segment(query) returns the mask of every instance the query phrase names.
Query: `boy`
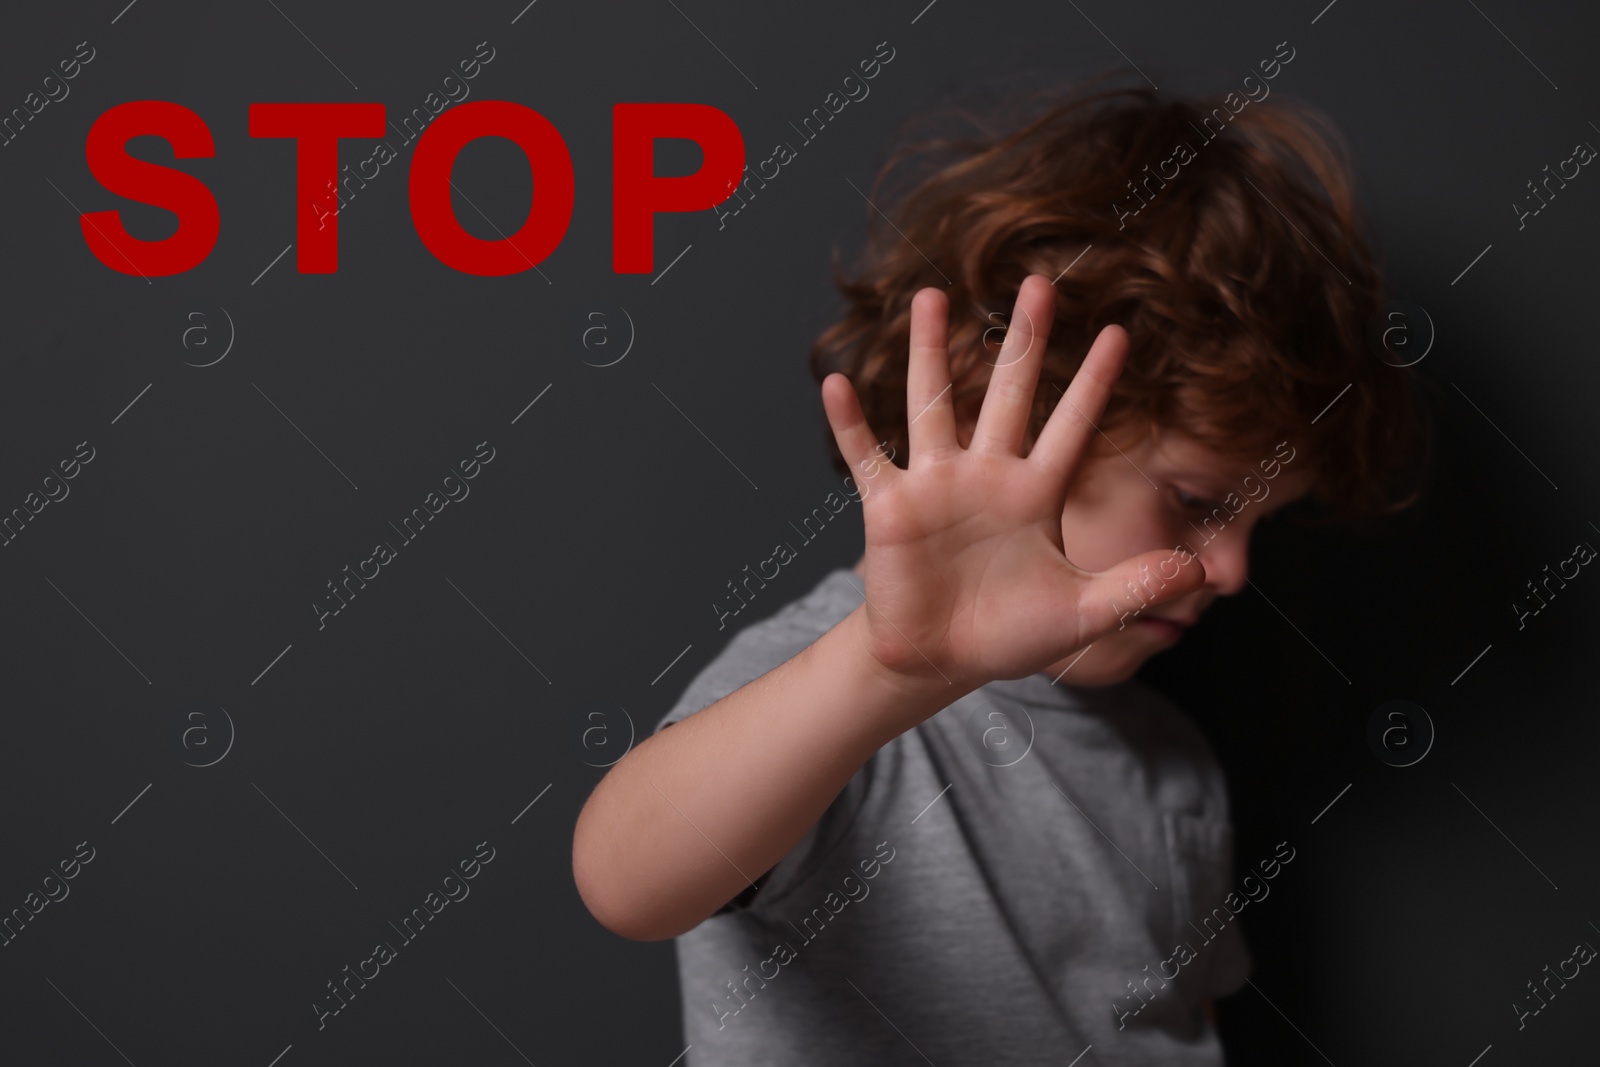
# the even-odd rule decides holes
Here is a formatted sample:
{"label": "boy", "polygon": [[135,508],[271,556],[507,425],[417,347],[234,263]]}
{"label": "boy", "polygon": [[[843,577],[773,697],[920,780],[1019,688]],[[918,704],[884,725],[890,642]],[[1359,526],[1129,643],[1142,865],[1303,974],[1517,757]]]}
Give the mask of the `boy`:
{"label": "boy", "polygon": [[[1394,480],[1414,478],[1426,427],[1406,373],[1364,352],[1364,329],[1382,309],[1380,277],[1360,233],[1346,166],[1310,115],[1260,103],[1239,114],[1136,89],[1074,96],[1017,132],[955,146],[955,159],[913,185],[870,241],[857,278],[840,284],[851,305],[811,353],[840,469],[858,475],[866,553],[766,620],[745,629],[695,678],[655,731],[600,781],[575,827],[573,873],[585,905],[612,932],[642,941],[676,937],[690,1064],[1222,1064],[1210,1001],[1242,987],[1252,962],[1237,921],[1228,922],[1233,855],[1225,777],[1203,735],[1179,710],[1131,676],[1245,579],[1253,526],[1304,497],[1330,517],[1383,511]],[[994,306],[1011,292],[1016,301],[997,352]]]}

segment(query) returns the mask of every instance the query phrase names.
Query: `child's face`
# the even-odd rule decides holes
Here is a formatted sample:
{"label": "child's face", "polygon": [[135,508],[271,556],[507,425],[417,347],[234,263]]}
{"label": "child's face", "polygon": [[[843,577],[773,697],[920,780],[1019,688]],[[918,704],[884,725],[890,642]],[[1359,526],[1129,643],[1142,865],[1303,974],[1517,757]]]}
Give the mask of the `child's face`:
{"label": "child's face", "polygon": [[[1085,570],[1100,571],[1143,551],[1181,546],[1197,554],[1207,576],[1204,585],[1183,597],[1145,608],[1131,590],[1117,605],[1130,613],[1123,626],[1046,669],[1051,676],[1068,685],[1107,685],[1130,678],[1147,658],[1177,642],[1183,625],[1193,625],[1217,597],[1236,594],[1246,586],[1249,541],[1256,524],[1309,492],[1313,474],[1304,466],[1295,470],[1292,452],[1259,457],[1272,462],[1264,469],[1257,460],[1231,460],[1188,437],[1169,432],[1083,459],[1069,488],[1061,525],[1066,558]],[[1269,480],[1263,471],[1277,472]]]}

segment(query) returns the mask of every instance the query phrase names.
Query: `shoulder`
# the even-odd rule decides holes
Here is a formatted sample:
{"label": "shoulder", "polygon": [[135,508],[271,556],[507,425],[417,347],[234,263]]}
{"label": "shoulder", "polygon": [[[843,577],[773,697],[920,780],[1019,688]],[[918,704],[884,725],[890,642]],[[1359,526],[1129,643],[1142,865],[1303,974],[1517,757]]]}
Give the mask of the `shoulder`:
{"label": "shoulder", "polygon": [[797,655],[849,614],[860,603],[859,578],[843,566],[827,573],[800,597],[784,605],[771,616],[742,628],[689,682],[675,703],[656,725],[653,732],[698,711]]}
{"label": "shoulder", "polygon": [[1197,775],[1214,809],[1225,819],[1229,813],[1225,773],[1218,755],[1204,732],[1189,714],[1168,697],[1138,679],[1131,679],[1118,685],[1117,699],[1119,703],[1146,721],[1152,734],[1160,738],[1160,748],[1172,757],[1183,762]]}

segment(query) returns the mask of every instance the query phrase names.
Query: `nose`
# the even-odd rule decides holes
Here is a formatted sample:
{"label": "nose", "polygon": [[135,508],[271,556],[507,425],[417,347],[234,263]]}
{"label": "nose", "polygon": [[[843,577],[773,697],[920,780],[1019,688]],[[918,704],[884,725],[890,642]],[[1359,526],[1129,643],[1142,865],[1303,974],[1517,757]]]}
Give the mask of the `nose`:
{"label": "nose", "polygon": [[1199,556],[1206,573],[1205,587],[1214,589],[1219,596],[1230,596],[1239,593],[1246,585],[1248,574],[1248,531],[1236,530],[1227,530],[1206,546],[1200,549]]}

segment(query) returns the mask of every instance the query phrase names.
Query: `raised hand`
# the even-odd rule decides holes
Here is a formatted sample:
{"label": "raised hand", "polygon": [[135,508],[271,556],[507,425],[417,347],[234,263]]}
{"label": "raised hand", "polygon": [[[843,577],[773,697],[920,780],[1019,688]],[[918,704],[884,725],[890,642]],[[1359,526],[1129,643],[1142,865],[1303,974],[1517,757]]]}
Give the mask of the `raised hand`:
{"label": "raised hand", "polygon": [[[969,443],[959,444],[949,376],[948,297],[939,289],[922,289],[912,300],[907,395],[909,454],[905,470],[872,457],[879,438],[867,422],[849,378],[836,372],[820,383],[827,418],[843,456],[856,470],[878,463],[863,503],[866,547],[864,567],[866,644],[876,662],[896,675],[972,690],[993,679],[1018,678],[1040,671],[1117,627],[1121,612],[1178,598],[1200,587],[1206,576],[1197,558],[1175,549],[1142,552],[1101,573],[1086,572],[1070,562],[1063,551],[1062,524],[1067,488],[1127,357],[1127,334],[1117,325],[1103,328],[1027,456],[1020,454],[1056,303],[1053,286],[1042,274],[1024,280]],[[1124,586],[1141,581],[1142,602]]]}

